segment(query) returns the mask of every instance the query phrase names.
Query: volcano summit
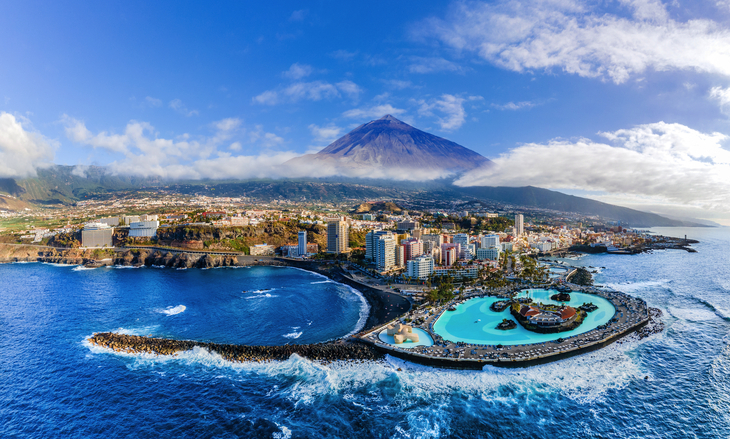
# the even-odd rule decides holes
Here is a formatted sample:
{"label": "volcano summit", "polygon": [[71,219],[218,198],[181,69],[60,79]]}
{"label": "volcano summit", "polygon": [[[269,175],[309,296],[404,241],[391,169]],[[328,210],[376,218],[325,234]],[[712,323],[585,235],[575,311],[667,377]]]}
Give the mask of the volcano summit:
{"label": "volcano summit", "polygon": [[415,128],[389,115],[361,125],[315,154],[309,154],[289,160],[283,164],[295,173],[313,174],[309,170],[316,169],[324,175],[335,175],[412,180],[432,179],[459,173],[491,164],[490,160],[473,151],[458,144]]}

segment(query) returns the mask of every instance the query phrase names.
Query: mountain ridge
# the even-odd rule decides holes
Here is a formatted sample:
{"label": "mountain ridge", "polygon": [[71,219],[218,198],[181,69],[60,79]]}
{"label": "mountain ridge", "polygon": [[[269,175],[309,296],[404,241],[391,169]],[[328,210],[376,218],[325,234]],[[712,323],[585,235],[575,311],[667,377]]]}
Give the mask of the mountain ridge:
{"label": "mountain ridge", "polygon": [[263,201],[282,199],[293,201],[362,201],[412,198],[436,200],[446,202],[464,196],[477,200],[487,200],[517,207],[551,209],[557,211],[599,216],[605,219],[624,222],[636,227],[665,226],[708,226],[683,220],[670,219],[662,216],[536,187],[455,187],[450,180],[431,180],[424,182],[398,182],[387,180],[359,179],[340,177],[325,179],[306,178],[298,179],[271,179],[218,181],[208,180],[186,181],[166,181],[150,178],[145,179],[113,176],[107,173],[104,167],[91,167],[84,177],[74,174],[74,167],[57,165],[48,169],[40,170],[37,177],[16,180],[4,178],[0,183],[0,191],[16,197],[20,200],[38,204],[70,204],[88,197],[113,197],[117,192],[150,189],[162,189],[177,193],[216,196],[246,196]]}

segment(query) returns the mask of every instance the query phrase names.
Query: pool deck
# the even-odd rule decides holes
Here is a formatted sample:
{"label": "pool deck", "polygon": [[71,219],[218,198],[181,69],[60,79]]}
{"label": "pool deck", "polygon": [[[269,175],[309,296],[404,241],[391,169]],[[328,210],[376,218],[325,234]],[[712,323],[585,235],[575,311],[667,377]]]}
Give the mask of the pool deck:
{"label": "pool deck", "polygon": [[[406,318],[411,318],[413,327],[421,328],[430,334],[434,342],[434,346],[405,349],[382,342],[377,336],[387,325],[379,326],[359,336],[358,341],[373,345],[382,352],[417,363],[446,368],[467,369],[481,369],[487,365],[502,367],[523,367],[555,361],[592,351],[608,345],[646,325],[649,321],[647,302],[621,292],[604,288],[588,287],[562,283],[573,291],[596,295],[605,298],[615,307],[616,311],[612,319],[603,326],[581,334],[565,338],[562,342],[555,341],[521,345],[504,345],[501,349],[493,346],[446,341],[433,331],[433,324],[451,306],[475,297],[491,296],[509,298],[511,293],[525,288],[500,289],[492,291],[475,289],[465,293],[463,298],[429,310],[421,309],[412,311],[394,321],[402,321]],[[551,289],[550,284],[530,287]],[[425,322],[419,325],[414,322],[423,317]]]}

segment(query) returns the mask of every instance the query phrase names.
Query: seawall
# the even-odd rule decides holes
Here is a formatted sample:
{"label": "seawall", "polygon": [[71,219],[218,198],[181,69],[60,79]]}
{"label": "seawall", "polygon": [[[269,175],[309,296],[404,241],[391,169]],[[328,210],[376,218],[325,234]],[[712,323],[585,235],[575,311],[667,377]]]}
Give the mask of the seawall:
{"label": "seawall", "polygon": [[258,346],[223,344],[200,342],[195,341],[145,337],[107,332],[93,334],[88,340],[91,344],[118,352],[139,354],[144,353],[162,355],[172,355],[199,347],[220,354],[224,359],[234,362],[252,362],[281,361],[286,360],[295,354],[313,361],[325,363],[344,360],[354,361],[373,361],[382,359],[383,355],[374,348],[360,343],[334,342],[316,344],[272,346]]}

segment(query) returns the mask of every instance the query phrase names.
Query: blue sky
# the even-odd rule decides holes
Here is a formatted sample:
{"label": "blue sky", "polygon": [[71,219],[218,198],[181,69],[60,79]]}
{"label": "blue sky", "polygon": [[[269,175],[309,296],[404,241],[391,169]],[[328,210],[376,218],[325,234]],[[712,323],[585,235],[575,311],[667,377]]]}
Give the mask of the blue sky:
{"label": "blue sky", "polygon": [[76,165],[108,165],[114,172],[167,177],[255,177],[273,175],[270,167],[288,158],[319,149],[356,126],[389,113],[417,127],[449,139],[496,160],[499,167],[462,177],[460,184],[538,185],[659,212],[719,219],[730,218],[730,161],[726,150],[730,128],[730,1],[699,1],[620,0],[610,1],[539,0],[504,2],[217,2],[212,5],[175,2],[5,2],[0,5],[0,155],[0,176],[22,177],[49,163]]}

